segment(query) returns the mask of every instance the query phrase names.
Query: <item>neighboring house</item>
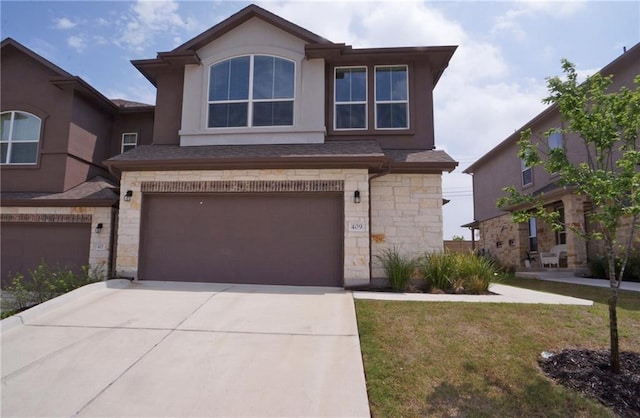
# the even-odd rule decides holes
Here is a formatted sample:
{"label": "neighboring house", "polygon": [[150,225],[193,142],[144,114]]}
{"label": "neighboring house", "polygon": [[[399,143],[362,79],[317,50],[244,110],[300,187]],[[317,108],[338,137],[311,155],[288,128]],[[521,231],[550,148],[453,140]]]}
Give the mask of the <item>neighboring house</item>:
{"label": "neighboring house", "polygon": [[[570,160],[575,163],[585,161],[586,155],[578,137],[554,133],[547,139],[543,136],[544,132],[564,127],[556,105],[552,105],[471,165],[464,172],[473,175],[474,216],[475,221],[464,226],[478,229],[480,234],[478,249],[493,255],[507,266],[522,267],[528,256],[534,258],[533,265],[539,266],[539,253],[549,251],[556,245],[566,245],[566,254],[561,255],[560,266],[575,269],[586,268],[589,257],[595,255],[596,247],[567,230],[555,231],[549,226],[532,218],[529,223],[517,224],[512,222],[510,213],[498,210],[495,203],[504,194],[503,188],[513,185],[520,191],[544,196],[548,209],[559,209],[565,224],[580,226],[585,224],[585,214],[590,210],[591,204],[587,196],[575,195],[571,190],[556,186],[557,175],[549,174],[540,166],[532,168],[524,166],[518,156],[520,133],[530,128],[541,149],[564,147]],[[600,71],[604,75],[613,75],[612,90],[618,90],[621,86],[634,87],[633,80],[640,73],[640,43],[624,53]]]}
{"label": "neighboring house", "polygon": [[110,101],[81,79],[68,73],[9,37],[1,43],[1,152],[0,156],[1,182],[1,279],[6,285],[9,273],[26,273],[44,259],[47,263],[73,266],[77,270],[83,265],[104,266],[104,274],[109,273],[118,198],[117,178],[110,173],[102,161],[138,144],[151,143],[153,127],[153,107],[124,101]]}
{"label": "neighboring house", "polygon": [[432,92],[456,48],[452,46],[357,49],[328,41],[253,4],[171,51],[158,53],[155,59],[136,60],[132,63],[158,89],[152,143],[106,160],[105,164],[121,178],[116,266],[117,275],[139,279],[338,286],[368,285],[372,279],[385,277],[375,258],[385,248],[395,247],[410,255],[443,249],[441,175],[458,165],[446,152],[435,149]]}

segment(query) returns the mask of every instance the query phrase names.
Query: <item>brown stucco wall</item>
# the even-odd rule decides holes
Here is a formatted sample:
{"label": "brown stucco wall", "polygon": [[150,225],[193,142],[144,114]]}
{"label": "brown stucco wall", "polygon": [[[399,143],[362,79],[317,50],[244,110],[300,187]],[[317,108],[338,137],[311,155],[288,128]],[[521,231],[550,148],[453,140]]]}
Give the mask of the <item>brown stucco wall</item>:
{"label": "brown stucco wall", "polygon": [[158,76],[157,85],[156,110],[153,131],[153,144],[174,144],[176,145],[180,143],[179,132],[181,124],[182,101],[183,97],[184,67],[169,67]]}
{"label": "brown stucco wall", "polygon": [[112,132],[109,153],[112,157],[121,153],[122,137],[122,133],[130,133],[134,132],[138,134],[138,145],[149,145],[153,143],[154,111],[124,112],[119,114],[115,117]]}

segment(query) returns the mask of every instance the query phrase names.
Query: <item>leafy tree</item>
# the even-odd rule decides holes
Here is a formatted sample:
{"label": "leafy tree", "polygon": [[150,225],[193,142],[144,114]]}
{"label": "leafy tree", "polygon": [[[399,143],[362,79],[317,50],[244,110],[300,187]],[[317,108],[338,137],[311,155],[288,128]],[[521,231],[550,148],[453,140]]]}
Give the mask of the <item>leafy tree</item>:
{"label": "leafy tree", "polygon": [[464,236],[453,235],[452,240],[455,241],[463,241],[465,240]]}
{"label": "leafy tree", "polygon": [[[553,77],[546,80],[549,94],[543,103],[556,105],[563,120],[563,128],[545,132],[542,137],[548,137],[554,132],[573,135],[578,138],[570,144],[573,149],[584,147],[586,160],[577,162],[570,160],[563,147],[550,149],[543,146],[530,129],[521,133],[519,156],[529,167],[540,166],[550,173],[559,174],[558,186],[564,187],[576,194],[587,196],[593,204],[593,209],[587,213],[587,219],[594,227],[592,231],[587,231],[583,225],[562,225],[559,211],[550,211],[544,205],[544,195],[522,194],[513,187],[504,188],[507,194],[497,202],[499,208],[512,207],[526,207],[534,209],[514,211],[512,215],[514,222],[525,222],[534,216],[549,224],[555,230],[567,229],[586,240],[598,240],[602,242],[608,267],[608,276],[611,292],[608,300],[610,325],[611,367],[613,372],[620,373],[620,362],[618,341],[617,308],[618,291],[640,223],[640,152],[638,146],[640,127],[640,75],[636,76],[634,89],[622,87],[617,91],[610,91],[612,77],[595,74],[582,83],[578,83],[575,65],[564,59],[561,64],[566,78]],[[616,260],[620,261],[620,268],[616,269]]]}

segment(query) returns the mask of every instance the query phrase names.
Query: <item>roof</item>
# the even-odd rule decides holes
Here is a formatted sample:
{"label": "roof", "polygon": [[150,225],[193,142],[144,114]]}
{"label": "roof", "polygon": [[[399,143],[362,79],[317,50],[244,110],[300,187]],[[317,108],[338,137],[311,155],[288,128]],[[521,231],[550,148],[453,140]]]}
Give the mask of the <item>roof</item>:
{"label": "roof", "polygon": [[155,107],[154,105],[122,99],[111,99],[111,102],[115,104],[118,107],[122,109],[130,109],[135,108],[133,109],[145,108],[154,109]]}
{"label": "roof", "polygon": [[385,166],[395,171],[435,172],[450,171],[458,164],[442,150],[382,150],[376,140],[352,140],[350,141],[328,141],[324,143],[302,144],[223,145],[200,146],[156,145],[141,146],[107,160],[105,165],[123,170],[140,169],[152,170],[165,169],[261,168],[306,168],[315,167],[330,168],[363,167],[382,170]]}
{"label": "roof", "polygon": [[103,177],[98,176],[90,180],[61,193],[29,192],[4,192],[0,193],[0,198],[2,202],[2,206],[112,206],[118,202],[119,196],[116,190],[118,186]]}
{"label": "roof", "polygon": [[[462,172],[469,174],[473,173],[477,168],[485,163],[493,156],[519,140],[521,132],[532,126],[549,116],[554,115],[557,110],[557,106],[552,104],[504,140],[481,157]],[[617,68],[622,65],[626,65],[631,61],[640,59],[640,42],[612,61],[600,70],[599,73],[607,75],[614,73]]]}
{"label": "roof", "polygon": [[72,77],[72,75],[38,54],[23,45],[11,38],[6,38],[0,43],[0,48],[3,49],[9,46],[15,48],[44,66],[59,74],[59,76],[64,77]]}

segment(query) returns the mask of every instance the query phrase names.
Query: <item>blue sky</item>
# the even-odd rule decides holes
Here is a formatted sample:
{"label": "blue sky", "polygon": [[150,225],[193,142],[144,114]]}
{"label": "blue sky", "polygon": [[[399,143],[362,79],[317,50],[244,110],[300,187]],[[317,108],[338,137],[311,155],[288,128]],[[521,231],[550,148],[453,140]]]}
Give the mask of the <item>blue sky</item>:
{"label": "blue sky", "polygon": [[[545,108],[540,102],[546,93],[545,77],[559,75],[561,57],[574,62],[581,73],[591,74],[640,41],[640,1],[578,1],[488,2],[484,1],[390,2],[340,1],[265,1],[257,4],[334,42],[343,42],[358,47],[439,45],[460,45],[434,92],[436,145],[450,153],[461,165],[455,172],[443,177],[443,195],[452,201],[444,207],[445,239],[455,234],[470,237],[469,231],[458,226],[473,219],[470,177],[461,171]],[[155,89],[128,61],[136,59],[154,58],[157,52],[170,50],[219,22],[250,3],[242,1],[0,1],[0,38],[11,37],[71,73],[80,76],[108,97],[154,103]]]}

